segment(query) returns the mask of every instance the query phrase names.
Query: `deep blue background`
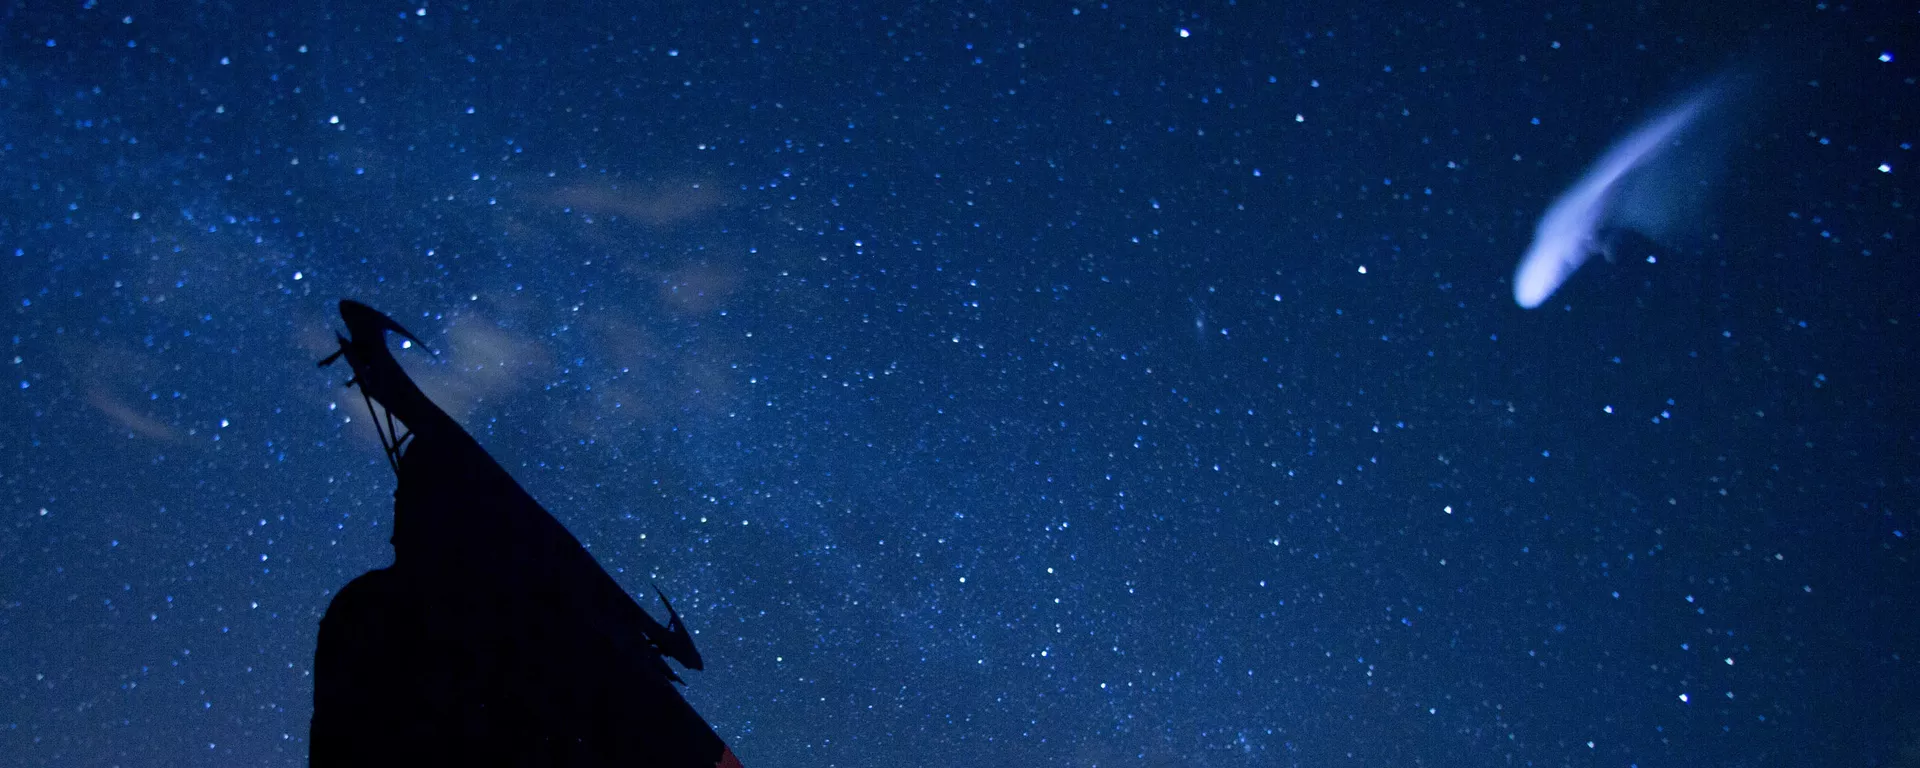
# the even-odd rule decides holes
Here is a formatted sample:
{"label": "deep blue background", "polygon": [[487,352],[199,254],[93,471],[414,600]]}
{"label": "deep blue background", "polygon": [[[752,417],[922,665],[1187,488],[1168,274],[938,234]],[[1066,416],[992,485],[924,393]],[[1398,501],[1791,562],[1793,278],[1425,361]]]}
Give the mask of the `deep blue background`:
{"label": "deep blue background", "polygon": [[[333,589],[389,559],[392,477],[342,370],[319,371],[345,296],[391,312],[440,354],[401,353],[423,383],[650,608],[649,579],[676,597],[710,664],[685,691],[749,766],[1916,765],[1920,758],[1916,447],[1916,17],[1885,4],[1645,3],[1636,10],[1440,2],[1278,11],[1261,4],[685,4],[11,2],[0,25],[0,234],[7,370],[0,457],[0,756],[20,765],[303,765],[315,630]],[[1509,278],[1542,209],[1618,136],[1699,84],[1731,73],[1744,84],[1702,128],[1697,198],[1659,238],[1627,234],[1538,311],[1514,307]]]}

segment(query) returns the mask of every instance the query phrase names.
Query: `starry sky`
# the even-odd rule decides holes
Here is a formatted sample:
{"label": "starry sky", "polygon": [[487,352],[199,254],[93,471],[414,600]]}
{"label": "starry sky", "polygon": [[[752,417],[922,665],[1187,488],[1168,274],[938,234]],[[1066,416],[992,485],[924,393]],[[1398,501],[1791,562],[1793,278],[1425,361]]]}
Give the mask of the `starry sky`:
{"label": "starry sky", "polygon": [[[390,559],[392,474],[342,367],[320,370],[346,296],[389,312],[430,346],[397,352],[418,379],[657,616],[650,580],[675,599],[708,661],[684,691],[749,766],[1920,765],[1920,600],[1914,179],[1920,20],[1894,3],[1330,3],[480,3],[12,1],[0,17],[0,280],[7,347],[0,453],[0,754],[16,765],[304,765],[317,624],[334,590]],[[1511,276],[1543,209],[1613,142],[1706,81],[1738,80],[1656,179],[1660,224],[1606,231],[1606,250],[1536,311],[1515,306]]]}

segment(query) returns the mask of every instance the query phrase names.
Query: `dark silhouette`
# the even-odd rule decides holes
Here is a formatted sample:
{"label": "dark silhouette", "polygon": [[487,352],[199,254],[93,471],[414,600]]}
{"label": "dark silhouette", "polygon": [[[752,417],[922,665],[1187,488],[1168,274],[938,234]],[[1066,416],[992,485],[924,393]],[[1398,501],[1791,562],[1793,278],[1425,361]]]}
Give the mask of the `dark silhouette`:
{"label": "dark silhouette", "polygon": [[732,752],[674,688],[680,679],[664,658],[696,670],[704,665],[690,634],[669,603],[667,626],[659,624],[610,577],[568,531],[520,487],[463,429],[416,387],[385,346],[388,331],[421,343],[387,316],[350,299],[339,304],[349,334],[322,367],[344,357],[365,399],[386,409],[373,419],[398,477],[393,532],[394,564],[356,577],[334,597],[321,623],[315,666],[315,710],[311,730],[311,766],[445,765],[738,767]]}

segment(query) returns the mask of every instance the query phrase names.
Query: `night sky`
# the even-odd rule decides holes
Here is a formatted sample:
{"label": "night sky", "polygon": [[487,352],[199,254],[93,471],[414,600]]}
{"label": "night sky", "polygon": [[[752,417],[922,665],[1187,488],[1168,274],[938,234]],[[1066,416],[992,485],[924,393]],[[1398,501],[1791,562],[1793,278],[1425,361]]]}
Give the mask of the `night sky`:
{"label": "night sky", "polygon": [[[683,690],[748,766],[1920,766],[1920,386],[1920,267],[1916,267],[1920,17],[1901,3],[1482,3],[924,3],[481,3],[12,1],[0,19],[0,292],[6,306],[0,477],[0,764],[66,766],[304,765],[317,623],[336,589],[390,560],[393,477],[343,366],[321,370],[346,296],[388,312],[433,348],[395,351],[419,381],[657,617],[656,581],[689,622],[708,664]],[[1604,229],[1605,248],[1538,310],[1516,307],[1511,276],[1544,209],[1622,135],[1715,79],[1732,83],[1641,192],[1661,225]]]}

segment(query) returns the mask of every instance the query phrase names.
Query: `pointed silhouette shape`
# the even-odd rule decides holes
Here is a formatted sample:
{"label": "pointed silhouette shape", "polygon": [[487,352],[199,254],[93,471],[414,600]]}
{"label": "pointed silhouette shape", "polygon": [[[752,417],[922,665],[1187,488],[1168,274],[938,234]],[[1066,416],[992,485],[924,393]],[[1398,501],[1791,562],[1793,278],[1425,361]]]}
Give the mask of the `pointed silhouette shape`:
{"label": "pointed silhouette shape", "polygon": [[515,482],[471,436],[415,386],[385,345],[389,332],[426,346],[392,319],[356,301],[339,303],[348,332],[322,367],[344,358],[369,406],[385,409],[373,419],[397,478],[393,532],[394,564],[356,577],[333,598],[321,623],[315,665],[315,709],[311,729],[311,766],[485,765],[514,766],[637,766],[735,768],[741,763],[674,686],[682,680],[664,660],[671,657],[690,670],[704,667],[687,626],[669,602],[666,627],[651,617],[609,576],[574,537]]}

